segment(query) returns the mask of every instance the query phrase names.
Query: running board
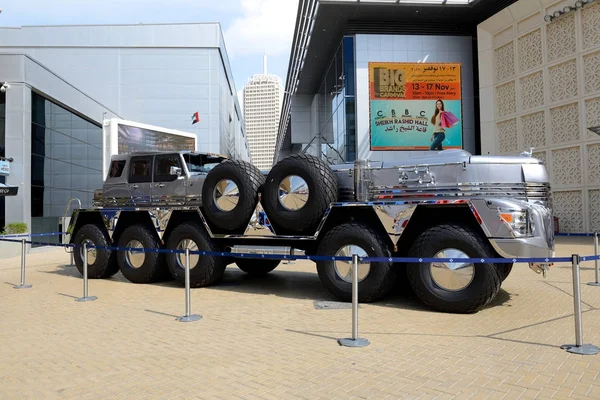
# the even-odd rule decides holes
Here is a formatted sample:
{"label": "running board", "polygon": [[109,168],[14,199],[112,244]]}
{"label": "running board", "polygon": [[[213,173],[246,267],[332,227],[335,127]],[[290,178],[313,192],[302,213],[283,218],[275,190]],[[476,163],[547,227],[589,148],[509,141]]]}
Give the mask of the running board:
{"label": "running board", "polygon": [[[261,246],[239,245],[229,247],[228,251],[232,253],[254,255],[305,255],[305,251],[286,246]],[[258,258],[249,256],[246,258]]]}

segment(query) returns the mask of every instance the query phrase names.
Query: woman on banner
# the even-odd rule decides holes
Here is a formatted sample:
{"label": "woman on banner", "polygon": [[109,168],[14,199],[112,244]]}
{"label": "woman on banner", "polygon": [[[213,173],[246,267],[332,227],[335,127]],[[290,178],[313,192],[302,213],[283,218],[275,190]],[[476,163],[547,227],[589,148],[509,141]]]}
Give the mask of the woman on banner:
{"label": "woman on banner", "polygon": [[435,112],[431,118],[431,122],[433,126],[433,133],[430,140],[432,143],[429,150],[443,150],[442,144],[446,137],[445,133],[445,129],[453,126],[458,123],[458,119],[452,113],[445,111],[444,102],[440,99],[436,101]]}

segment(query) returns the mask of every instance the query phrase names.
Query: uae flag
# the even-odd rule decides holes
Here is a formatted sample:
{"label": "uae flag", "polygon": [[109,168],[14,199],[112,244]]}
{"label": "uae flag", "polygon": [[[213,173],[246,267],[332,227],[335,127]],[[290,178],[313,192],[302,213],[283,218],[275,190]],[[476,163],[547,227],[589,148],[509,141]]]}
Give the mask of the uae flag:
{"label": "uae flag", "polygon": [[192,125],[200,121],[199,112],[195,112],[192,116]]}

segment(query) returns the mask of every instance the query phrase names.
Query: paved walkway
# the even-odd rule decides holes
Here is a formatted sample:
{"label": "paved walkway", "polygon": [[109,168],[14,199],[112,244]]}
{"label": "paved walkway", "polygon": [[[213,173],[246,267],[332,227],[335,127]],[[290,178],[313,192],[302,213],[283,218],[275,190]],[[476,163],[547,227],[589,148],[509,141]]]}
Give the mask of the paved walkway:
{"label": "paved walkway", "polygon": [[[579,356],[560,350],[559,345],[574,342],[572,285],[570,265],[556,265],[545,280],[523,264],[516,265],[493,304],[475,315],[454,315],[429,312],[410,294],[397,294],[378,304],[361,304],[359,315],[359,334],[372,342],[369,347],[356,349],[340,347],[335,339],[351,335],[351,311],[347,309],[315,309],[315,300],[335,300],[321,285],[312,262],[283,265],[264,279],[251,279],[231,265],[221,285],[192,291],[192,311],[203,315],[201,322],[181,323],[174,319],[185,312],[184,290],[172,284],[134,285],[118,274],[112,280],[90,280],[90,295],[99,296],[95,302],[79,303],[74,299],[82,295],[82,280],[63,249],[49,249],[29,254],[26,281],[34,285],[32,289],[16,290],[11,286],[19,282],[19,258],[0,262],[0,399],[290,399],[381,399],[386,398],[529,399],[600,398],[600,356]],[[582,273],[584,342],[600,345],[600,288],[584,285],[594,279],[593,263],[584,263]],[[564,257],[574,253],[590,255],[593,251],[591,239],[560,238],[557,253]]]}

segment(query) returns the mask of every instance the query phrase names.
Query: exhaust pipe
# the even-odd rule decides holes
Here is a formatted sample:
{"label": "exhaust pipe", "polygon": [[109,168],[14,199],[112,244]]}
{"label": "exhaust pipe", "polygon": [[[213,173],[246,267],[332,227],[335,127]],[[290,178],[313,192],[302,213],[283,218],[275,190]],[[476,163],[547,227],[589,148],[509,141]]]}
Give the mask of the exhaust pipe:
{"label": "exhaust pipe", "polygon": [[244,254],[259,255],[303,255],[306,253],[302,250],[296,249],[288,246],[247,246],[243,245],[239,246],[235,245],[228,248],[228,251],[232,253]]}

